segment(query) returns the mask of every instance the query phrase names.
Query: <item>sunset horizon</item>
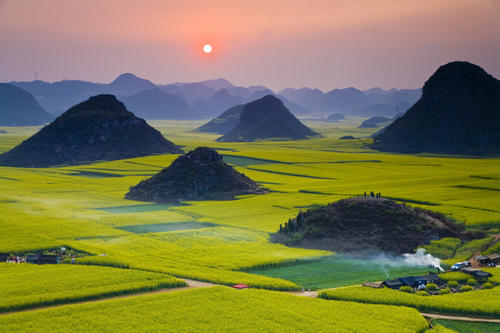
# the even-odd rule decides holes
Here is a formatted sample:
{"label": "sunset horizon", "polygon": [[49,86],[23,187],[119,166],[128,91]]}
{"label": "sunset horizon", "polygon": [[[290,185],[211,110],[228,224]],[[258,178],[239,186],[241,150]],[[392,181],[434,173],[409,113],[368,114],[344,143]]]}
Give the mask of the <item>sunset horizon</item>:
{"label": "sunset horizon", "polygon": [[[159,84],[175,82],[192,82],[223,77],[239,86],[264,85],[276,91],[289,87],[297,88],[304,87],[318,88],[324,91],[352,86],[359,89],[378,88],[420,88],[427,76],[444,63],[459,60],[477,63],[495,76],[500,76],[500,43],[497,33],[500,29],[500,6],[498,0],[466,0],[424,1],[411,4],[388,0],[383,3],[367,1],[315,1],[308,5],[301,1],[268,1],[248,3],[227,1],[174,3],[167,1],[104,1],[69,2],[60,0],[26,1],[1,0],[0,5],[0,41],[3,45],[0,66],[0,78],[3,82],[41,80],[52,82],[67,79],[109,83],[120,74],[130,72]],[[208,58],[200,51],[206,43],[213,45],[214,51]]]}
{"label": "sunset horizon", "polygon": [[209,0],[0,0],[0,333],[187,332],[266,333],[499,333],[500,329],[500,0]]}

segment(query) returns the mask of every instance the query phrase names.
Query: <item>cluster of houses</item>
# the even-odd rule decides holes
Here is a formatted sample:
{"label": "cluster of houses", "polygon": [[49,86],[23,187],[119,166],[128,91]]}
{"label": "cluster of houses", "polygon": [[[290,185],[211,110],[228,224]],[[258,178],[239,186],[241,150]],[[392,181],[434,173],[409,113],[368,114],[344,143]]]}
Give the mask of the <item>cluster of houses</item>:
{"label": "cluster of houses", "polygon": [[403,286],[409,286],[413,288],[423,288],[429,283],[441,284],[442,281],[437,274],[433,273],[429,273],[429,274],[421,276],[408,276],[394,279],[386,280],[382,282],[367,282],[363,283],[363,287],[364,286],[375,288],[381,288],[385,286],[392,289],[398,289]]}
{"label": "cluster of houses", "polygon": [[492,253],[494,254],[486,255],[488,256],[482,255],[476,256],[475,259],[479,265],[490,266],[495,266],[500,264],[500,254]]}
{"label": "cluster of houses", "polygon": [[0,253],[0,262],[26,263],[39,264],[60,264],[60,256],[56,255],[46,254],[32,254],[25,256],[18,256],[12,257],[8,255],[10,254],[4,253]]}
{"label": "cluster of houses", "polygon": [[413,288],[424,288],[429,283],[441,284],[443,282],[436,273],[431,273],[426,275],[420,276],[408,276],[395,279],[388,280],[382,281],[382,285],[392,289],[398,289],[403,286],[409,286]]}

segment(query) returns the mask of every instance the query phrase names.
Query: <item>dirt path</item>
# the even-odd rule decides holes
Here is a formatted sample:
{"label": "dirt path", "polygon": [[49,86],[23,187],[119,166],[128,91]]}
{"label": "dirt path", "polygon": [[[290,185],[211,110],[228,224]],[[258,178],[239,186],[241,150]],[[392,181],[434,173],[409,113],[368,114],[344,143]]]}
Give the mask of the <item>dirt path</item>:
{"label": "dirt path", "polygon": [[424,313],[420,313],[425,317],[433,319],[444,319],[461,321],[474,322],[483,322],[496,323],[500,323],[500,319],[486,318],[469,317],[465,316],[443,315],[439,314],[428,313]]}
{"label": "dirt path", "polygon": [[198,288],[202,288],[214,286],[214,284],[207,282],[198,281],[194,280],[185,279],[183,280],[189,285],[185,287],[169,288],[165,288],[157,290],[138,293],[133,293],[116,296],[106,297],[89,300],[81,301],[70,302],[66,303],[43,306],[35,307],[27,309],[15,310],[15,311],[0,313],[0,316],[7,315],[15,313],[19,313],[35,311],[50,308],[55,308],[67,305],[74,304],[94,303],[99,302],[115,299],[129,298],[138,296],[147,295],[175,292],[177,291]]}
{"label": "dirt path", "polygon": [[500,232],[499,234],[495,234],[493,240],[485,246],[480,249],[473,254],[469,259],[468,261],[471,262],[472,267],[479,267],[479,265],[475,259],[475,257],[481,254],[481,253],[495,244],[500,241]]}
{"label": "dirt path", "polygon": [[[318,297],[318,291],[307,291],[303,290],[305,291],[292,291],[287,293],[298,296],[309,297],[315,298]],[[324,289],[322,289],[322,291],[338,289],[350,287],[355,286],[362,286],[358,284],[359,285],[353,285],[336,287],[332,288]]]}

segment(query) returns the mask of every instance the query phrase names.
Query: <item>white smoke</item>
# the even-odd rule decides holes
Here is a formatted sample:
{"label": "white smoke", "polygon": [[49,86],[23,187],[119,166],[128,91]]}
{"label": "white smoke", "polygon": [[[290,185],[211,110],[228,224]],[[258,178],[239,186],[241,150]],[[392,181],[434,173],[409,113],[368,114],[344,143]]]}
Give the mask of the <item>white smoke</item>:
{"label": "white smoke", "polygon": [[441,264],[440,259],[435,257],[428,253],[426,253],[426,250],[422,248],[418,248],[415,254],[411,254],[407,253],[403,255],[403,259],[404,263],[410,266],[431,266],[437,268],[441,271],[444,271],[440,264]]}
{"label": "white smoke", "polygon": [[437,258],[426,252],[426,249],[420,248],[413,254],[407,253],[400,256],[395,256],[384,254],[379,254],[375,256],[370,258],[375,263],[380,266],[380,269],[388,275],[389,267],[401,267],[405,266],[422,267],[432,267],[437,268],[441,271],[444,271],[441,266],[441,262],[439,258]]}

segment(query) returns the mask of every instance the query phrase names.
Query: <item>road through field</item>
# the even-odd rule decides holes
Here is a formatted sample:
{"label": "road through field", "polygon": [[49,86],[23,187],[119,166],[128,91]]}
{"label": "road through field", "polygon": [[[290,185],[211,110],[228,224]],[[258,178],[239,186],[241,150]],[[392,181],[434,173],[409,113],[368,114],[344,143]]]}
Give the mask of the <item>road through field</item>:
{"label": "road through field", "polygon": [[[65,305],[101,302],[113,299],[131,298],[146,295],[175,292],[182,290],[211,287],[217,285],[212,283],[186,279],[183,280],[189,285],[185,287],[171,288],[167,288],[153,291],[116,296],[97,299],[60,304],[32,308],[9,312],[0,313],[0,316],[16,313],[35,311],[43,309],[60,307]],[[420,313],[425,317],[435,319],[445,319],[461,321],[476,322],[500,323],[500,319],[488,318],[482,318],[462,316],[447,315],[428,313]],[[318,291],[295,291],[293,292],[285,292],[297,296],[314,298],[318,297]],[[351,286],[341,286],[343,287],[331,288],[329,289],[336,289],[345,288]]]}
{"label": "road through field", "polygon": [[482,318],[472,317],[462,316],[446,315],[430,313],[424,313],[420,313],[425,317],[433,319],[446,319],[459,321],[478,322],[500,323],[500,319],[488,318]]}

